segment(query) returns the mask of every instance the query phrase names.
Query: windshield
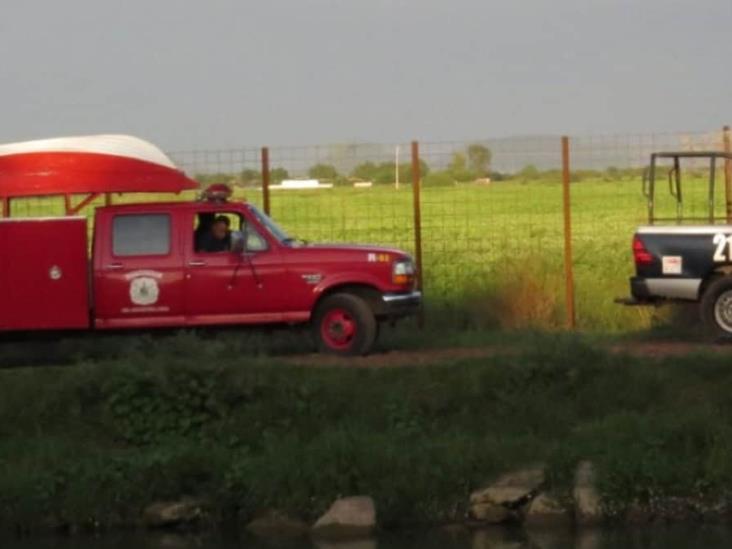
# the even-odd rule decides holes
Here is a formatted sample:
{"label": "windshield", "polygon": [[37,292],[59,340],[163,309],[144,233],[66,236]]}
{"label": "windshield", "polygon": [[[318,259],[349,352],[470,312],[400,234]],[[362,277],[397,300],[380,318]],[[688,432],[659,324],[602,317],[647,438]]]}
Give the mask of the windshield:
{"label": "windshield", "polygon": [[282,228],[263,212],[259,210],[256,206],[249,205],[250,210],[261,224],[266,227],[269,232],[281,243],[289,245],[293,243],[294,241]]}

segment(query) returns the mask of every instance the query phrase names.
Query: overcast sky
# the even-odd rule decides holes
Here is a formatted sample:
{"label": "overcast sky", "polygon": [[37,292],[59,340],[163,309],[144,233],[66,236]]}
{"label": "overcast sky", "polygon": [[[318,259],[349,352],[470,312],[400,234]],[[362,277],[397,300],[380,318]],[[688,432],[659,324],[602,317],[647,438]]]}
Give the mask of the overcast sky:
{"label": "overcast sky", "polygon": [[581,134],[713,129],[732,120],[732,0],[123,0],[2,0],[0,7],[0,142],[55,136],[105,132],[130,133],[153,140],[167,149],[370,141],[478,139],[514,135],[560,133]]}

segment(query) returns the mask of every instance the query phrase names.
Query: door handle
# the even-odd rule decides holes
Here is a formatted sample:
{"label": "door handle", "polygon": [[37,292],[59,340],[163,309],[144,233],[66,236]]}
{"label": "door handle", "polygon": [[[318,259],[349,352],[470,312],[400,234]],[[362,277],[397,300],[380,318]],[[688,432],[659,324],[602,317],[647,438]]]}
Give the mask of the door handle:
{"label": "door handle", "polygon": [[107,265],[107,269],[110,270],[120,270],[124,268],[124,265],[121,263],[114,263]]}
{"label": "door handle", "polygon": [[206,264],[206,262],[202,260],[193,260],[189,262],[189,266],[195,267],[198,266],[205,266]]}

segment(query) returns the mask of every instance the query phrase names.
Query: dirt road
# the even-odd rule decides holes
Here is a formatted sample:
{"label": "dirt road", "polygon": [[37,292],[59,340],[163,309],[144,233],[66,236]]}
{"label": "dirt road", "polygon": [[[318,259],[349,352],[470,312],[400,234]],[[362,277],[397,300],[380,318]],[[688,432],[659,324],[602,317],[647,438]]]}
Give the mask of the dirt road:
{"label": "dirt road", "polygon": [[[297,365],[331,367],[335,366],[372,368],[411,367],[440,364],[467,359],[478,359],[517,353],[520,350],[513,346],[492,346],[490,347],[434,349],[423,350],[393,351],[377,353],[364,357],[340,357],[312,354],[287,357],[286,362]],[[719,354],[732,356],[732,344],[697,343],[669,341],[639,342],[632,341],[604,346],[609,352],[653,359],[659,359],[705,353]]]}

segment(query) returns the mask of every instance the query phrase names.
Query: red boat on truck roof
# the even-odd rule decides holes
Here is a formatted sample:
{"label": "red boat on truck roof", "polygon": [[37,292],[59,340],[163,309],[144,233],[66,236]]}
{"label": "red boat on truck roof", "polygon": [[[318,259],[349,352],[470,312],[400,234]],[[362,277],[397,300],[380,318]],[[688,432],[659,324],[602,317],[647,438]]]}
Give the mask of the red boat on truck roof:
{"label": "red boat on truck roof", "polygon": [[[145,202],[96,208],[91,246],[89,246],[86,217],[34,218],[0,218],[0,331],[66,330],[150,328],[277,323],[309,323],[320,351],[347,355],[364,354],[372,349],[378,334],[378,323],[414,314],[421,305],[421,294],[416,287],[416,266],[406,251],[372,246],[307,244],[290,236],[254,204],[229,201],[230,191],[225,185],[214,185],[191,202]],[[198,188],[198,184],[176,168],[172,161],[154,145],[133,137],[112,135],[42,140],[0,146],[0,197],[7,215],[10,200],[29,196],[86,194],[76,211],[101,194],[133,192],[178,192]]]}

